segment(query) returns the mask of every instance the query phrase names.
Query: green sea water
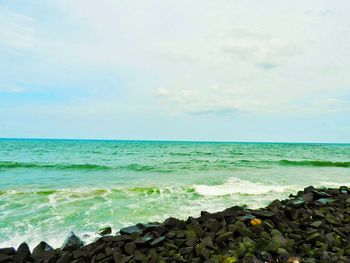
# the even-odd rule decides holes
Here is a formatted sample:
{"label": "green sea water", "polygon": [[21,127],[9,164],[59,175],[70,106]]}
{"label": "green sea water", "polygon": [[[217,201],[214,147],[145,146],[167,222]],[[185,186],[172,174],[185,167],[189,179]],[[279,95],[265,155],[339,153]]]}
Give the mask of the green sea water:
{"label": "green sea water", "polygon": [[331,187],[350,184],[350,144],[300,144],[278,143],[233,143],[199,142],[115,141],[52,140],[34,140],[0,139],[0,247],[9,246],[17,246],[24,241],[28,242],[32,247],[43,240],[58,248],[71,229],[88,243],[96,237],[95,232],[102,227],[111,226],[114,233],[122,227],[140,222],[161,221],[170,216],[185,218],[189,216],[199,216],[200,211],[218,211],[234,205],[246,205],[250,207],[262,207],[277,198],[285,198],[308,185]]}

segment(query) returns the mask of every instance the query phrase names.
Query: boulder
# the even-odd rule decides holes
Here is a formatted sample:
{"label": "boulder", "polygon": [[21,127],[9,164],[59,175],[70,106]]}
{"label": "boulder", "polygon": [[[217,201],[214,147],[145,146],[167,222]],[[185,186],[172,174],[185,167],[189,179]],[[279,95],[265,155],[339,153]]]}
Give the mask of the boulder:
{"label": "boulder", "polygon": [[74,234],[74,232],[70,232],[69,234],[63,243],[61,249],[64,251],[72,251],[78,249],[84,245],[84,243],[79,237]]}

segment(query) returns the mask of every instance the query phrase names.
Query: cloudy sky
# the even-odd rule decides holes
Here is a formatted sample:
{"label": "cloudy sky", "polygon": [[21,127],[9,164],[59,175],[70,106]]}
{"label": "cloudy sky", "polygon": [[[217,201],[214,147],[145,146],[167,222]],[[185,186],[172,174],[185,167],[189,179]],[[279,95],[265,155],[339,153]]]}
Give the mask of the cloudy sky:
{"label": "cloudy sky", "polygon": [[346,0],[305,0],[288,1],[274,0],[168,0],[47,0],[0,0],[0,137],[74,138],[247,141],[350,142],[350,3]]}

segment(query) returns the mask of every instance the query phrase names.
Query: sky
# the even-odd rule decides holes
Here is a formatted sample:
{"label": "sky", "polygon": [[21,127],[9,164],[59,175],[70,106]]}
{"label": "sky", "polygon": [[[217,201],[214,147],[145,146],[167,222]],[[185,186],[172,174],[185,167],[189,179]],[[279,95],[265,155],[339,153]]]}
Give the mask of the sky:
{"label": "sky", "polygon": [[0,137],[37,138],[59,138],[163,140],[254,141],[317,142],[350,142],[350,15],[350,2],[346,0],[298,0],[294,1],[268,0],[168,0],[46,0],[0,0]]}

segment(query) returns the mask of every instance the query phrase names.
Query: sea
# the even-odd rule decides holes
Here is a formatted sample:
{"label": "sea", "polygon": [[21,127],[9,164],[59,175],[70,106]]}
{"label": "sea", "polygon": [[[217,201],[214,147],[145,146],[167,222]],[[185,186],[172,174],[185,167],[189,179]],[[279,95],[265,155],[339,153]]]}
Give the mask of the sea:
{"label": "sea", "polygon": [[32,248],[43,240],[55,247],[60,247],[71,230],[86,242],[90,242],[96,239],[98,230],[109,225],[115,234],[120,228],[142,222],[160,222],[171,216],[183,219],[199,216],[201,211],[215,212],[236,205],[244,205],[251,209],[265,206],[275,199],[283,199],[310,185],[321,187],[338,187],[342,185],[350,185],[350,144],[280,143],[201,142],[163,141],[125,141],[79,140],[15,139],[0,139],[0,247],[16,246],[26,241]]}

